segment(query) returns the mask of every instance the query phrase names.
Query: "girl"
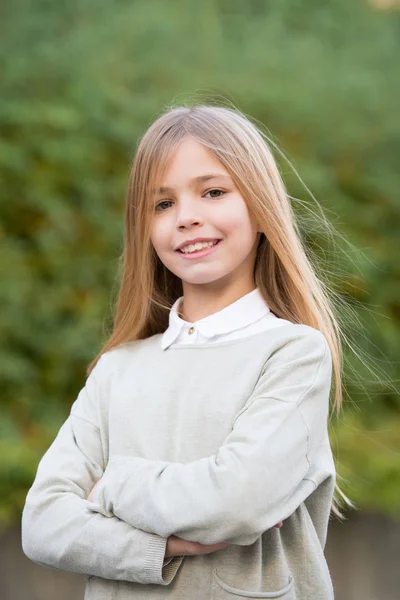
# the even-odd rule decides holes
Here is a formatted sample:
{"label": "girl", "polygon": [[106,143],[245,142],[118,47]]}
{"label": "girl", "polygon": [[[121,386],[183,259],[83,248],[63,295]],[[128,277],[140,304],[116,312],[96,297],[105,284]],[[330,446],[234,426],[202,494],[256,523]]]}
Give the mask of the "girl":
{"label": "girl", "polygon": [[282,598],[286,600],[330,600],[335,596],[324,552],[330,511],[343,518],[335,499],[336,473],[328,435],[329,401],[334,366],[336,387],[334,406],[338,412],[341,406],[340,339],[329,296],[309,261],[278,168],[261,131],[242,112],[219,105],[170,108],[153,123],[140,141],[132,168],[126,205],[122,280],[112,336],[89,367],[87,379],[56,438],[40,462],[34,482],[28,494],[22,517],[22,539],[24,554],[37,563],[88,575],[85,600],[172,599],[225,600],[237,598]]}

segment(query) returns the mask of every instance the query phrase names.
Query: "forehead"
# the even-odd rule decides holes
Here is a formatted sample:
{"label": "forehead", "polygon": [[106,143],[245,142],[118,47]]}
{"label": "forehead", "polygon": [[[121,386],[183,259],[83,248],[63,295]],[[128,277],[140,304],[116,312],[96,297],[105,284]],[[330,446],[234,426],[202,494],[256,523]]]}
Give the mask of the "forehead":
{"label": "forehead", "polygon": [[215,155],[207,148],[202,144],[191,138],[182,141],[175,150],[168,161],[162,180],[158,181],[160,187],[154,189],[155,192],[159,192],[170,191],[180,187],[188,186],[193,187],[213,179],[222,178],[226,183],[228,179],[232,181],[227,170]]}

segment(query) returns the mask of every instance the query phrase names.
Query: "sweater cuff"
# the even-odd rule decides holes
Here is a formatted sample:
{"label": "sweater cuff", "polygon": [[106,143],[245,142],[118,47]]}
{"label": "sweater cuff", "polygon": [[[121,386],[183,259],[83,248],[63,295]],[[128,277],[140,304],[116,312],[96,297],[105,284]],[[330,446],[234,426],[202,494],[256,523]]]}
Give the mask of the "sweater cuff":
{"label": "sweater cuff", "polygon": [[162,537],[155,534],[149,533],[149,540],[145,551],[144,570],[144,574],[145,582],[154,584],[167,585],[173,580],[183,560],[184,556],[178,556],[167,558],[165,558],[165,554],[167,542],[167,538]]}

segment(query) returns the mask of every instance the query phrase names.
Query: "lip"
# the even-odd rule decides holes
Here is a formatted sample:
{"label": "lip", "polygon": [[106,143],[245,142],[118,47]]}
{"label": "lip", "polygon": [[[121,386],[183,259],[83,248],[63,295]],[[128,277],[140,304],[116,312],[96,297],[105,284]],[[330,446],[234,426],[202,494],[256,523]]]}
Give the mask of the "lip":
{"label": "lip", "polygon": [[179,245],[175,250],[178,251],[185,246],[186,246],[197,243],[198,242],[207,242],[214,241],[219,238],[196,238],[192,240],[188,240]]}
{"label": "lip", "polygon": [[222,241],[223,240],[219,240],[216,244],[210,247],[196,252],[190,253],[183,253],[178,250],[177,251],[182,258],[188,260],[194,260],[198,258],[201,258],[210,254],[214,251],[215,251]]}

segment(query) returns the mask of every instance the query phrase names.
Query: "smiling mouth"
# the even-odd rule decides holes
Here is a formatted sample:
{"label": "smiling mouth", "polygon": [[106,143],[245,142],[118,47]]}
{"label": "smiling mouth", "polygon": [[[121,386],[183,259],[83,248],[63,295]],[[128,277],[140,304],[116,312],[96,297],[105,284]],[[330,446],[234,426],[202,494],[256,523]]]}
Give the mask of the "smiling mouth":
{"label": "smiling mouth", "polygon": [[216,248],[222,241],[220,238],[219,240],[211,246],[206,247],[199,250],[196,250],[192,252],[184,252],[183,253],[181,249],[176,250],[182,257],[187,258],[195,257],[199,257],[199,258],[208,254]]}
{"label": "smiling mouth", "polygon": [[[194,253],[209,249],[210,248],[218,244],[220,240],[221,239],[217,239],[215,240],[214,240],[211,246],[206,246],[199,249],[200,250],[188,251],[184,252],[183,249],[185,247],[181,248],[180,248],[176,251],[186,254],[194,254]],[[187,247],[191,245],[192,244],[187,244]]]}

